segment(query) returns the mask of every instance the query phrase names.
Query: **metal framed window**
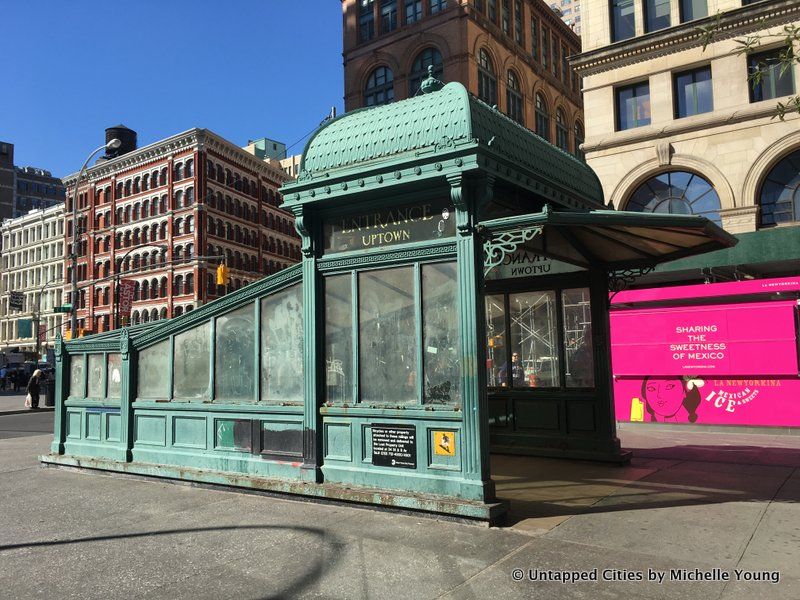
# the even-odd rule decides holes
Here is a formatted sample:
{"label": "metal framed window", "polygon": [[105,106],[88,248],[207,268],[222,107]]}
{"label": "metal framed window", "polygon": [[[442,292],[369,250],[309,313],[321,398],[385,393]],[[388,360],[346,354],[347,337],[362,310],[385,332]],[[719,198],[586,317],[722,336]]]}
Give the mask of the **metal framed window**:
{"label": "metal framed window", "polygon": [[617,131],[625,130],[650,124],[650,105],[649,82],[643,82],[615,89],[617,116]]}
{"label": "metal framed window", "polygon": [[523,100],[518,79],[516,75],[513,71],[509,70],[507,74],[507,87],[506,91],[507,109],[507,115],[512,119],[523,125],[524,123]]}
{"label": "metal framed window", "polygon": [[387,67],[377,67],[373,71],[368,79],[366,87],[364,91],[364,106],[376,106],[390,103],[394,100],[393,79],[393,71]]}
{"label": "metal framed window", "polygon": [[478,66],[478,97],[489,105],[497,105],[497,79],[492,61],[488,53],[484,48],[479,51]]}
{"label": "metal framed window", "polygon": [[510,35],[511,17],[510,0],[502,0],[502,19],[501,26],[502,30],[506,35]]}
{"label": "metal framed window", "polygon": [[711,65],[675,74],[674,78],[675,118],[680,118],[713,111],[713,99]]}
{"label": "metal framed window", "polygon": [[680,12],[680,19],[682,23],[685,22],[690,21],[708,16],[708,7],[707,0],[680,0],[679,8]]}
{"label": "metal framed window", "polygon": [[784,70],[783,63],[788,58],[782,49],[775,49],[770,51],[749,55],[748,60],[748,79],[750,83],[750,102],[756,102],[794,94],[795,89],[792,66]]}
{"label": "metal framed window", "polygon": [[430,13],[435,14],[445,10],[447,7],[447,0],[430,0]]}
{"label": "metal framed window", "polygon": [[581,160],[585,161],[585,155],[581,147],[584,141],[585,137],[584,128],[580,121],[576,121],[574,127],[574,140],[575,156]]}
{"label": "metal framed window", "polygon": [[762,185],[759,197],[760,203],[760,226],[767,226],[800,221],[800,150],[795,150],[776,164],[767,175]]}
{"label": "metal framed window", "polygon": [[536,134],[548,141],[550,140],[549,131],[550,127],[549,118],[549,114],[547,104],[544,98],[541,94],[537,93],[535,99],[536,125]]}
{"label": "metal framed window", "polygon": [[531,36],[531,54],[534,60],[538,62],[539,60],[539,21],[537,17],[532,17],[530,22]]}
{"label": "metal framed window", "polygon": [[519,45],[524,47],[523,22],[523,9],[521,0],[515,0],[514,7],[514,22],[515,40]]}
{"label": "metal framed window", "polygon": [[405,24],[411,24],[420,21],[423,15],[422,4],[422,0],[405,0]]}
{"label": "metal framed window", "polygon": [[559,108],[556,113],[556,145],[565,152],[569,152],[569,133],[564,112]]}
{"label": "metal framed window", "polygon": [[367,41],[373,38],[375,34],[374,13],[374,0],[360,0],[359,23],[359,37],[360,41]]}
{"label": "metal framed window", "polygon": [[397,0],[381,0],[380,10],[381,14],[381,33],[387,33],[397,28],[398,24]]}
{"label": "metal framed window", "polygon": [[644,5],[644,11],[645,31],[650,32],[660,30],[670,26],[670,0],[645,0]]}
{"label": "metal framed window", "polygon": [[629,39],[635,36],[634,0],[611,0],[610,4],[611,18],[611,41],[614,42]]}
{"label": "metal framed window", "polygon": [[721,205],[719,197],[711,183],[697,174],[685,171],[669,171],[653,177],[641,184],[634,192],[626,204],[625,210],[640,212],[678,214],[689,214],[702,215],[721,226],[721,220],[720,215]]}

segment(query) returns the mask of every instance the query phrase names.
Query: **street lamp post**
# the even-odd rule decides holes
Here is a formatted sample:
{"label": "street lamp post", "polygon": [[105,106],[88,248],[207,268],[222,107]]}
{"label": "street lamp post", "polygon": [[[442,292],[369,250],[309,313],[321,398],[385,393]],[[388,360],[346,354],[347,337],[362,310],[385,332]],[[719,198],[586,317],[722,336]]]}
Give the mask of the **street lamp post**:
{"label": "street lamp post", "polygon": [[116,149],[120,147],[122,143],[119,139],[114,138],[102,146],[94,150],[87,158],[78,174],[75,184],[72,200],[72,234],[73,238],[71,258],[71,267],[72,307],[70,323],[71,338],[76,338],[77,324],[78,288],[77,270],[78,250],[78,209],[77,205],[78,191],[81,179],[86,171],[88,164],[95,155],[102,150],[109,149]]}
{"label": "street lamp post", "polygon": [[44,291],[48,285],[62,280],[62,274],[58,274],[45,283],[40,289],[37,298],[37,303],[36,310],[33,321],[35,334],[35,346],[38,361],[40,358],[40,350],[39,329],[41,317],[41,299]]}
{"label": "street lamp post", "polygon": [[[114,293],[114,329],[118,329],[120,325],[119,320],[120,316],[119,312],[119,281],[121,273],[117,270],[115,264]],[[168,246],[161,244],[154,244],[150,243],[138,245],[130,249],[119,258],[120,269],[124,261],[133,251],[143,248],[154,247],[166,251],[168,250]],[[115,261],[117,260],[115,256]]]}

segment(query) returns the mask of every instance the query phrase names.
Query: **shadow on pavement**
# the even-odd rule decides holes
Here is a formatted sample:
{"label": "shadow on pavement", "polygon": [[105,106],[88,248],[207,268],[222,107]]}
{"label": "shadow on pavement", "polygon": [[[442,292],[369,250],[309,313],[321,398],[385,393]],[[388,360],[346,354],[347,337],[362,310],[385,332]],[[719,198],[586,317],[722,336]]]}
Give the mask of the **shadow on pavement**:
{"label": "shadow on pavement", "polygon": [[331,552],[321,552],[303,575],[284,584],[281,589],[264,596],[263,600],[270,600],[293,597],[317,581],[337,563],[339,554],[338,549],[344,545],[337,536],[328,532],[321,528],[312,527],[273,525],[243,525],[241,526],[228,526],[176,529],[85,537],[72,539],[50,540],[0,545],[0,552],[28,548],[47,547],[106,541],[208,532],[259,530],[289,530],[313,535],[319,539],[323,548],[330,548]]}
{"label": "shadow on pavement", "polygon": [[580,514],[591,514],[733,502],[767,501],[786,502],[800,502],[800,448],[690,444],[670,447],[635,449],[632,464],[624,466],[576,460],[500,455],[492,455],[492,478],[495,482],[497,497],[510,501],[509,525],[515,528],[543,534],[570,517]]}

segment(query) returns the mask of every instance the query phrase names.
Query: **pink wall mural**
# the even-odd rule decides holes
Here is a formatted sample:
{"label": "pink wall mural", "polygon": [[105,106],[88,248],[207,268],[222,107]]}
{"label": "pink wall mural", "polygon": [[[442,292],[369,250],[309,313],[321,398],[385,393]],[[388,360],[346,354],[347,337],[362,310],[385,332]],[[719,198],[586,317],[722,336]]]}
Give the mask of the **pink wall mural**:
{"label": "pink wall mural", "polygon": [[[797,300],[793,298],[800,289],[800,277],[620,292],[613,301],[611,316],[612,358],[616,414],[618,421],[665,422],[767,426],[800,426],[800,386],[797,332]],[[758,301],[686,306],[686,299],[719,297],[728,301],[746,296]],[[636,308],[636,302],[681,300],[683,305],[654,308]]]}

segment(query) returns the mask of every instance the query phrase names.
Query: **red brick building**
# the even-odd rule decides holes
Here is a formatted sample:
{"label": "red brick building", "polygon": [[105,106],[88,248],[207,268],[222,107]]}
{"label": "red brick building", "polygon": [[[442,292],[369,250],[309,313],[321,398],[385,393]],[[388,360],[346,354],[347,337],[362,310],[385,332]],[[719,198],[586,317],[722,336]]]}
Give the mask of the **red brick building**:
{"label": "red brick building", "polygon": [[[138,149],[135,145],[135,133],[122,127],[113,130],[131,133],[133,142],[94,164],[81,181],[78,197],[78,327],[95,333],[115,328],[115,286],[118,279],[134,280],[136,292],[130,322],[134,324],[177,316],[223,294],[226,290],[216,285],[216,268],[221,261],[231,269],[228,290],[234,290],[299,261],[300,251],[291,213],[280,208],[282,200],[277,190],[289,176],[278,166],[265,162],[206,129],[193,129]],[[72,240],[72,197],[77,173],[63,179],[67,189],[65,240],[70,251]],[[65,299],[71,298],[71,260],[65,263]]]}
{"label": "red brick building", "polygon": [[459,81],[472,93],[565,151],[581,155],[579,147],[584,138],[583,103],[579,79],[567,60],[581,51],[580,39],[547,4],[540,0],[342,0],[344,27],[345,110],[349,111],[360,107],[400,100],[415,95],[430,66],[443,82]]}

